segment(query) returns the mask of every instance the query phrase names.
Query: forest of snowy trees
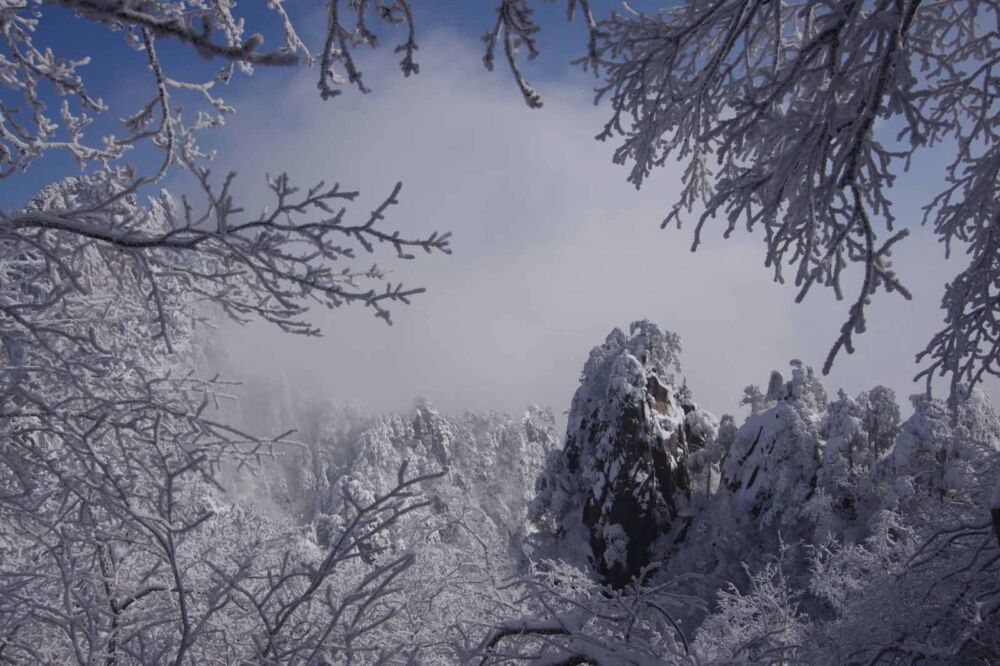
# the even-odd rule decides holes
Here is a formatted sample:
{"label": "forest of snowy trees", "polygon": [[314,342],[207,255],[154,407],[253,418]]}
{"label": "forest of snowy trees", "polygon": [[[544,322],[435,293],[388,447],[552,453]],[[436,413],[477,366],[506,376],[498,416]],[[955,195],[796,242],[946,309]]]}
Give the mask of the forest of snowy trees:
{"label": "forest of snowy trees", "polygon": [[[749,413],[741,424],[728,414],[718,418],[696,405],[680,374],[680,340],[651,322],[641,320],[626,332],[616,329],[589,354],[562,438],[550,413],[531,407],[519,418],[493,413],[445,417],[424,401],[406,415],[362,416],[355,408],[303,404],[289,388],[272,390],[287,401],[266,416],[277,424],[291,418],[308,425],[309,445],[283,458],[280,468],[265,474],[266,497],[246,495],[251,504],[294,520],[322,546],[343,529],[343,497],[373,498],[394,486],[397,465],[405,459],[417,473],[444,471],[424,487],[429,504],[396,523],[384,537],[358,547],[364,572],[409,552],[415,556],[413,568],[400,575],[396,613],[372,643],[426,663],[760,664],[765,663],[994,663],[1000,653],[1000,555],[988,505],[1000,447],[1000,417],[981,390],[963,394],[956,420],[945,403],[916,395],[905,419],[892,391],[879,386],[855,396],[829,396],[810,367],[792,360],[787,382],[775,371],[765,392],[753,385],[745,390]],[[267,406],[247,403],[258,414]]]}
{"label": "forest of snowy trees", "polygon": [[[987,507],[1000,451],[1000,417],[980,390],[963,395],[956,419],[945,403],[915,395],[908,419],[889,388],[830,398],[810,367],[793,360],[787,381],[775,371],[766,389],[746,387],[748,414],[741,425],[729,414],[718,418],[698,406],[680,375],[680,340],[649,321],[610,334],[587,359],[563,437],[550,412],[532,406],[518,417],[497,413],[444,416],[424,400],[406,414],[364,415],[359,409],[298,394],[286,381],[258,387],[239,404],[245,420],[265,429],[298,422],[300,442],[283,444],[251,475],[239,473],[243,460],[233,455],[219,470],[226,492],[197,473],[198,458],[173,462],[153,440],[126,458],[97,453],[92,464],[114,464],[105,475],[82,474],[79,455],[24,419],[6,450],[8,486],[35,509],[4,528],[4,657],[14,663],[165,662],[185,651],[191,663],[472,663],[714,664],[807,663],[994,663],[1000,652],[1000,553]],[[67,495],[105,498],[76,508],[99,516],[45,539],[44,522],[72,501]],[[32,441],[51,463],[49,473],[12,462]],[[179,609],[169,594],[181,590],[186,606]],[[122,495],[142,482],[152,491]]]}
{"label": "forest of snowy trees", "polygon": [[262,472],[235,485],[222,516],[244,528],[253,524],[256,538],[295,538],[315,558],[342,540],[353,512],[394,490],[403,461],[411,473],[432,476],[421,487],[422,500],[411,512],[366,526],[325,594],[342,600],[358,593],[357,580],[392,580],[380,598],[380,624],[353,636],[350,623],[333,628],[327,660],[438,663],[749,664],[994,663],[1000,652],[1000,559],[998,538],[988,510],[1000,442],[1000,416],[978,389],[962,396],[956,419],[945,402],[915,395],[908,410],[880,385],[856,396],[829,395],[811,368],[793,359],[786,379],[776,370],[764,390],[754,385],[745,389],[746,418],[716,417],[697,405],[680,372],[681,340],[649,321],[611,332],[587,359],[563,435],[550,412],[532,407],[518,417],[496,413],[445,416],[422,400],[407,414],[365,415],[359,409],[302,396],[287,381],[259,388],[240,403],[257,426],[275,429],[288,422],[300,423],[302,443],[285,449]]}
{"label": "forest of snowy trees", "polygon": [[[644,13],[627,7],[600,17],[594,0],[566,0],[566,17],[582,26],[583,56],[574,62],[593,74],[612,115],[597,138],[621,142],[612,154],[636,188],[667,161],[684,165],[679,197],[663,224],[696,217],[695,248],[711,223],[761,233],[775,281],[792,280],[802,300],[817,286],[854,295],[819,372],[800,359],[741,391],[746,416],[714,415],[699,405],[685,378],[680,337],[647,319],[613,331],[587,357],[565,422],[547,408],[450,415],[419,399],[408,413],[373,414],[304,389],[287,375],[240,387],[218,331],[219,322],[264,322],[293,337],[319,335],[309,308],[361,307],[389,325],[394,311],[422,294],[379,265],[452,252],[449,231],[410,236],[391,223],[403,186],[395,185],[371,210],[357,210],[358,192],[317,176],[307,186],[275,173],[246,201],[235,175],[212,172],[213,150],[199,142],[235,112],[219,91],[257,69],[313,66],[319,97],[331,103],[349,87],[368,92],[357,51],[390,30],[403,75],[419,74],[415,3],[408,0],[325,0],[320,21],[272,0],[250,10],[230,0],[0,0],[0,358],[0,663],[57,665],[196,664],[995,664],[1000,662],[1000,416],[981,385],[1000,372],[1000,115],[997,111],[1000,3],[984,0],[688,0]],[[930,147],[946,155],[944,180],[930,189],[924,220],[948,251],[968,258],[943,291],[944,322],[917,358],[921,391],[905,401],[883,385],[852,395],[828,392],[820,376],[859,343],[877,292],[911,295],[891,262],[915,227],[896,222],[890,187]],[[500,57],[528,107],[543,106],[524,69],[541,47],[530,0],[499,0],[483,41],[483,63],[491,71]],[[74,57],[79,24],[102,35],[94,53],[136,57],[138,74],[113,112],[84,79],[91,56]],[[184,195],[159,189],[177,173],[188,179]]]}

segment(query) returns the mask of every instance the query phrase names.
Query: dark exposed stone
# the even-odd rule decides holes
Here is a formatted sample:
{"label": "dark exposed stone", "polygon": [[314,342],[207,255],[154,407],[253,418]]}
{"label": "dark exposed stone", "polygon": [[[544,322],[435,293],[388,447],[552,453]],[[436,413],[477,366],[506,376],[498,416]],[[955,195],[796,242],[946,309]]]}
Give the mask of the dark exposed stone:
{"label": "dark exposed stone", "polygon": [[685,519],[679,519],[680,507],[690,496],[690,479],[685,463],[691,446],[704,447],[704,437],[695,437],[686,423],[686,414],[696,407],[682,403],[669,382],[662,377],[663,369],[650,365],[649,360],[658,354],[629,348],[627,343],[615,350],[610,346],[620,340],[613,334],[602,349],[602,366],[588,368],[595,376],[589,383],[586,377],[573,402],[564,453],[568,469],[580,477],[586,494],[581,515],[589,536],[594,568],[608,585],[622,588],[654,560],[655,545],[665,537],[683,535]]}

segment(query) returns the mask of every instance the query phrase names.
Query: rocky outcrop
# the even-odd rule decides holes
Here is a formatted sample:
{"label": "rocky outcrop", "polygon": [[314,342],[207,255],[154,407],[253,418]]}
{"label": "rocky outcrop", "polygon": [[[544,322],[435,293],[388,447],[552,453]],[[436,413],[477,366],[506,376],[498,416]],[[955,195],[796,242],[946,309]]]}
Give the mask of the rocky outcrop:
{"label": "rocky outcrop", "polygon": [[791,362],[791,377],[786,383],[779,372],[772,372],[764,402],[756,407],[737,432],[721,464],[722,483],[727,488],[731,517],[739,523],[748,523],[766,531],[782,530],[787,537],[791,526],[801,521],[803,505],[812,498],[817,488],[817,477],[822,461],[821,415],[827,409],[827,395],[812,369],[797,359]]}
{"label": "rocky outcrop", "polygon": [[755,524],[762,528],[785,528],[799,519],[801,508],[810,498],[816,487],[821,451],[817,419],[796,400],[781,400],[771,408],[749,417],[746,422],[737,432],[732,446],[721,466],[723,482],[729,493],[732,513],[735,519]]}
{"label": "rocky outcrop", "polygon": [[[683,512],[691,497],[692,481],[687,462],[691,455],[715,437],[715,420],[675,389],[680,346],[678,337],[645,320],[631,324],[628,335],[616,328],[601,346],[593,348],[571,406],[565,446],[559,459],[550,461],[548,475],[539,483],[540,497],[565,514],[577,513],[590,550],[592,567],[608,585],[622,587],[673,544],[683,540],[688,522]],[[565,515],[555,520],[562,526],[572,524],[576,516]]]}

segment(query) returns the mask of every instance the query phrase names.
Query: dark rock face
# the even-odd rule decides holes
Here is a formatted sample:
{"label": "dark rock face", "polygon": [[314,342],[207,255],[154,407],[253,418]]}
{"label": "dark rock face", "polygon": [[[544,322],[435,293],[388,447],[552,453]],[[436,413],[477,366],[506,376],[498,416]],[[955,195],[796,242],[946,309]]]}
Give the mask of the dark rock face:
{"label": "dark rock face", "polygon": [[688,520],[680,514],[690,497],[691,481],[686,462],[692,450],[705,446],[705,435],[696,434],[688,424],[688,413],[696,411],[696,406],[680,398],[672,385],[679,344],[676,337],[647,322],[634,322],[628,336],[616,329],[608,337],[604,345],[593,350],[572,403],[564,452],[566,473],[576,478],[583,525],[589,538],[594,568],[609,586],[623,587],[670,545],[683,540]]}
{"label": "dark rock face", "polygon": [[[677,499],[687,496],[691,484],[683,462],[686,452],[683,430],[674,430],[666,436],[652,432],[648,425],[648,402],[641,399],[637,402],[625,402],[613,422],[602,421],[597,413],[592,415],[585,442],[573,437],[567,440],[567,451],[590,447],[603,439],[610,457],[592,463],[591,473],[596,473],[598,478],[583,507],[583,520],[589,532],[595,568],[610,586],[620,587],[626,584],[650,563],[654,545],[659,537],[668,533],[678,514]],[[580,473],[582,465],[570,466],[571,471]],[[571,459],[579,459],[579,455],[570,454]],[[672,405],[665,401],[668,411]]]}
{"label": "dark rock face", "polygon": [[998,545],[1000,545],[1000,507],[992,507],[991,510],[991,515],[993,523],[994,531],[997,538]]}

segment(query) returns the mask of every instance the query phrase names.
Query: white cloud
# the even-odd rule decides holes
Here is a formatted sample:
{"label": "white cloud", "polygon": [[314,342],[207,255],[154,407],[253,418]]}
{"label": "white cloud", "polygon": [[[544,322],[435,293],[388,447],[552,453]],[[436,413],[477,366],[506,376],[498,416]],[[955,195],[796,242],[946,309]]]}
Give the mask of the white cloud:
{"label": "white cloud", "polygon": [[[228,334],[234,359],[251,372],[271,373],[286,367],[292,381],[339,398],[354,398],[370,409],[404,409],[420,394],[448,411],[492,408],[518,411],[530,401],[566,410],[588,352],[615,326],[627,326],[632,319],[649,318],[683,336],[685,372],[697,400],[716,413],[733,412],[745,384],[766,382],[770,368],[784,369],[794,356],[819,367],[849,307],[821,296],[795,307],[791,289],[773,286],[757,237],[710,241],[696,254],[690,253],[690,229],[661,231],[658,224],[678,189],[679,169],[663,169],[638,193],[625,182],[625,170],[610,163],[611,146],[591,140],[603,123],[602,110],[592,108],[587,86],[570,83],[546,87],[546,107],[530,112],[503,78],[482,71],[476,46],[439,33],[423,40],[420,76],[404,80],[385,56],[367,71],[375,92],[365,98],[350,93],[325,104],[318,100],[311,71],[289,80],[269,76],[270,95],[235,101],[239,113],[226,132],[234,142],[222,152],[242,171],[243,185],[258,181],[264,170],[287,170],[303,182],[327,178],[363,192],[355,213],[362,216],[398,180],[405,182],[400,205],[390,211],[388,222],[410,235],[434,229],[454,231],[454,256],[420,256],[416,262],[392,265],[405,283],[429,288],[411,307],[396,308],[391,329],[360,309],[314,313],[326,337],[295,340],[259,325]],[[939,319],[936,304],[942,282],[940,268],[926,268],[937,253],[932,244],[920,242],[910,261],[900,263],[903,276],[917,270],[917,291],[928,296],[913,304],[882,298],[856,355],[840,359],[828,388],[842,385],[853,393],[881,381],[904,395],[912,392],[913,356]]]}

